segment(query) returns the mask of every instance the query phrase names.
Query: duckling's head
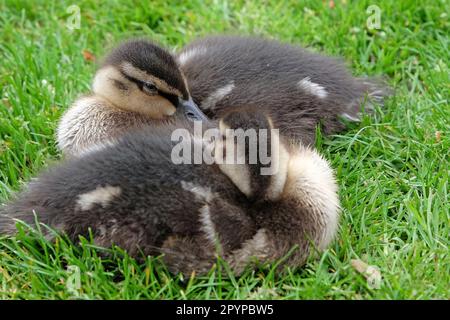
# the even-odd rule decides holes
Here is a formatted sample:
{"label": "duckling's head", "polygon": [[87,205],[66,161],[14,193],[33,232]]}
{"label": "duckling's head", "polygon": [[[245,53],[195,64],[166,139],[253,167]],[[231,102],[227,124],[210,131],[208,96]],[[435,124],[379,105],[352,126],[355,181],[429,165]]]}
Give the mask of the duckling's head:
{"label": "duckling's head", "polygon": [[219,120],[219,127],[222,138],[216,146],[215,153],[216,162],[223,173],[228,176],[239,189],[251,200],[276,200],[282,192],[286,180],[289,157],[288,152],[280,138],[278,131],[274,127],[271,118],[254,107],[241,107],[228,113]]}
{"label": "duckling's head", "polygon": [[105,59],[103,64],[97,72],[93,82],[93,89],[94,93],[101,96],[118,108],[142,114],[154,119],[162,119],[173,115],[178,109],[191,119],[198,120],[206,120],[205,116],[198,108],[191,98],[185,78],[172,55],[165,50],[151,42],[144,40],[132,40],[122,44],[111,52]]}

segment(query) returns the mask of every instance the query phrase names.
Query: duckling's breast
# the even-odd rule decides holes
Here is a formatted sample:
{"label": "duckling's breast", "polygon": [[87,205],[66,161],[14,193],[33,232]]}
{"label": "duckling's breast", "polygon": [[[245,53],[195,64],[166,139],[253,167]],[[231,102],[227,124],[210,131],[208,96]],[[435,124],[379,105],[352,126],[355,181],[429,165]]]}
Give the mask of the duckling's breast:
{"label": "duckling's breast", "polygon": [[77,156],[82,154],[96,147],[113,142],[118,138],[129,132],[147,126],[152,126],[165,125],[171,121],[170,117],[163,120],[153,120],[141,114],[120,109],[112,105],[104,99],[94,96],[82,97],[74,103],[62,117],[59,124],[57,134],[58,147],[66,154]]}

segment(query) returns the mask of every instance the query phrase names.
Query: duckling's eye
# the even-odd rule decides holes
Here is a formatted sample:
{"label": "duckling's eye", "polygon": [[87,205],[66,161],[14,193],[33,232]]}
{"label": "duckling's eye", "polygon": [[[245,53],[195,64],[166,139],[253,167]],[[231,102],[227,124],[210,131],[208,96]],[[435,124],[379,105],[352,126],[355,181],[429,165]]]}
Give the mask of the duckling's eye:
{"label": "duckling's eye", "polygon": [[148,94],[153,95],[157,93],[158,91],[157,87],[153,84],[149,83],[143,83],[142,88],[143,91]]}

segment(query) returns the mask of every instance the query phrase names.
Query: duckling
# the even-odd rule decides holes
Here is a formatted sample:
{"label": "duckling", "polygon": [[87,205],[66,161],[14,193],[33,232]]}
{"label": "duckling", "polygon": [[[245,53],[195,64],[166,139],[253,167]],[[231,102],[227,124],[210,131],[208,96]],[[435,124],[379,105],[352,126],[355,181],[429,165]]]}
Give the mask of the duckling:
{"label": "duckling", "polygon": [[[75,240],[81,235],[88,237],[90,229],[95,243],[100,246],[118,245],[134,256],[139,257],[140,252],[146,255],[161,255],[171,272],[189,274],[194,271],[200,274],[208,272],[215,262],[217,255],[222,256],[239,275],[255,258],[263,262],[273,262],[285,256],[294,247],[298,248],[284,262],[291,267],[302,266],[314,246],[319,250],[326,248],[336,234],[339,214],[339,204],[336,185],[332,170],[326,160],[311,149],[301,146],[294,152],[289,151],[285,142],[273,128],[273,120],[252,108],[241,108],[226,114],[221,120],[214,144],[206,137],[198,138],[188,132],[188,145],[212,146],[213,164],[176,165],[173,158],[174,146],[180,144],[170,136],[175,128],[183,128],[185,124],[177,122],[166,126],[149,127],[123,135],[113,144],[88,153],[82,157],[71,157],[39,176],[9,204],[0,210],[0,234],[14,234],[17,218],[33,226],[34,218]],[[266,141],[262,135],[257,135],[256,161],[251,162],[251,139],[235,139],[238,128],[246,133],[250,130],[272,130]],[[245,150],[230,162],[224,160],[229,154],[232,145]],[[263,160],[263,148],[271,161]],[[51,232],[42,227],[43,232],[51,238]],[[238,161],[244,154],[244,162]],[[262,169],[270,169],[264,175]]]}
{"label": "duckling", "polygon": [[117,47],[105,58],[104,62],[95,75],[92,86],[92,94],[78,99],[67,111],[60,120],[57,131],[57,145],[65,154],[78,155],[86,149],[101,143],[111,142],[129,130],[148,125],[152,126],[162,124],[172,120],[178,108],[181,115],[185,113],[188,117],[198,120],[207,119],[191,99],[186,81],[173,56],[165,50],[155,44],[145,40],[130,40]]}
{"label": "duckling", "polygon": [[[228,209],[233,211],[233,216],[250,217],[250,221],[243,224],[244,218],[240,218],[240,224],[229,223],[230,218],[223,215],[223,211],[209,201],[202,212],[208,212],[210,219],[203,219],[205,233],[211,233],[210,240],[216,239],[216,251],[213,250],[214,240],[205,246],[205,239],[190,236],[170,235],[163,244],[164,259],[172,271],[190,274],[194,271],[201,274],[208,272],[215,261],[218,247],[221,255],[236,274],[241,274],[248,265],[256,260],[260,262],[279,263],[280,268],[287,266],[294,268],[302,266],[311,253],[318,253],[326,249],[335,237],[338,229],[340,207],[337,193],[338,189],[332,168],[328,162],[312,148],[299,144],[292,145],[289,140],[280,136],[277,129],[271,133],[263,144],[236,139],[236,131],[242,130],[246,133],[250,130],[262,131],[274,129],[273,120],[257,108],[244,106],[225,113],[219,123],[220,133],[225,139],[216,144],[215,157],[218,168],[245,196],[244,200],[233,201],[235,206]],[[239,156],[235,155],[235,163],[229,164],[221,160],[229,146],[235,144],[235,150],[244,147],[244,162],[239,162]],[[260,146],[271,145],[263,153],[268,152],[271,161],[266,162],[261,158]],[[249,151],[256,144],[257,162],[251,163]],[[193,190],[200,191],[203,189],[193,186]],[[264,174],[260,173],[265,169],[271,169]],[[216,152],[222,148],[227,149],[222,152]],[[245,145],[239,147],[239,141]],[[234,246],[225,246],[233,242]]]}
{"label": "duckling", "polygon": [[373,109],[373,102],[382,103],[389,90],[373,79],[353,77],[346,67],[340,60],[311,52],[299,47],[261,38],[232,36],[211,36],[191,43],[181,50],[176,58],[187,79],[192,97],[206,115],[215,119],[220,118],[230,106],[253,104],[258,106],[273,119],[274,125],[282,134],[294,142],[299,141],[306,145],[314,145],[316,126],[321,123],[324,134],[331,134],[344,130],[346,121],[360,121],[361,110],[369,111]]}

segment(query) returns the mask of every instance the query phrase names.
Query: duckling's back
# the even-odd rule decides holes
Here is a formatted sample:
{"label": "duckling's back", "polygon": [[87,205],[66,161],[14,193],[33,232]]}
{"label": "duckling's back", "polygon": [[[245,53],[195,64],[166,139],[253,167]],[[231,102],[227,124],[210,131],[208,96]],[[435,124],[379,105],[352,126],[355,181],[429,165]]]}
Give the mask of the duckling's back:
{"label": "duckling's back", "polygon": [[138,249],[148,254],[156,253],[170,234],[191,235],[201,232],[199,224],[201,208],[212,194],[220,195],[220,199],[231,203],[241,196],[238,190],[215,166],[197,165],[175,165],[171,158],[172,147],[178,142],[171,141],[171,133],[178,125],[145,129],[130,133],[111,145],[85,153],[82,157],[70,159],[50,169],[30,183],[25,191],[9,204],[0,210],[0,234],[15,234],[15,218],[34,226],[34,212],[39,221],[75,238],[79,235],[89,236],[89,227],[92,231],[95,243],[101,246],[108,246],[113,243],[126,249],[130,254],[135,255]]}
{"label": "duckling's back", "polygon": [[278,127],[284,134],[299,138],[305,143],[311,142],[311,135],[319,121],[323,121],[325,133],[333,133],[343,128],[340,117],[353,121],[357,120],[366,96],[380,101],[385,93],[374,81],[364,78],[354,78],[341,60],[321,55],[287,44],[265,39],[231,36],[216,36],[195,41],[182,50],[178,57],[181,67],[187,78],[192,96],[206,114],[212,117],[220,117],[228,106],[245,105],[257,105],[269,112]]}

